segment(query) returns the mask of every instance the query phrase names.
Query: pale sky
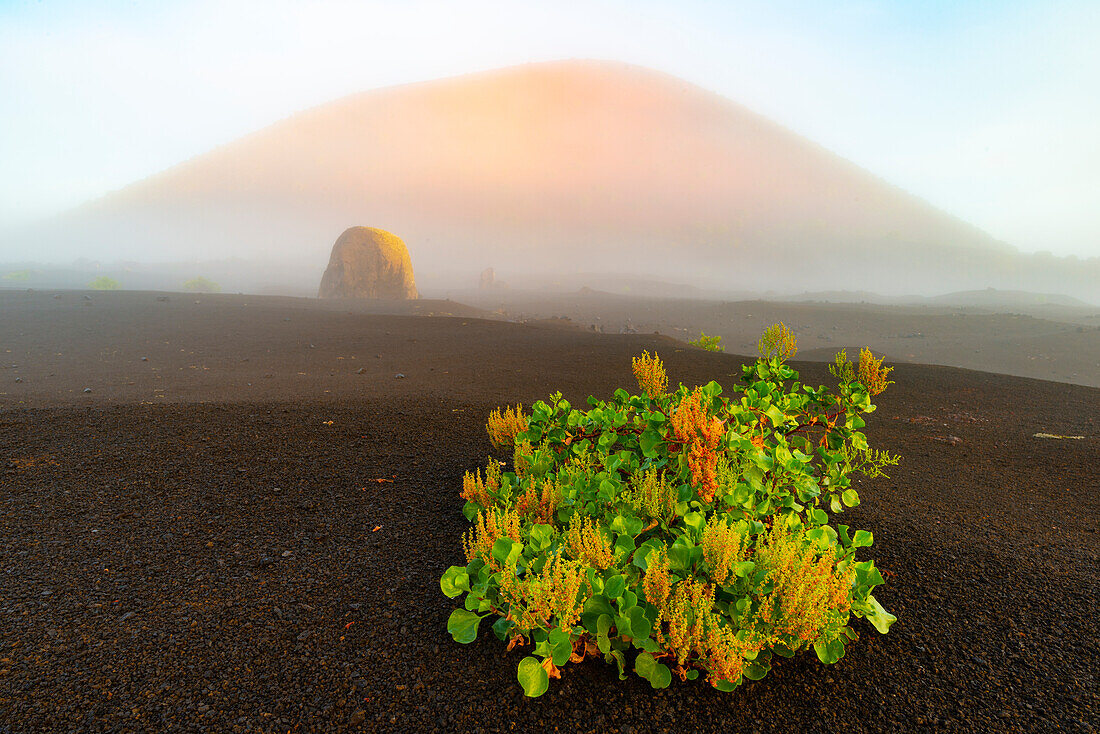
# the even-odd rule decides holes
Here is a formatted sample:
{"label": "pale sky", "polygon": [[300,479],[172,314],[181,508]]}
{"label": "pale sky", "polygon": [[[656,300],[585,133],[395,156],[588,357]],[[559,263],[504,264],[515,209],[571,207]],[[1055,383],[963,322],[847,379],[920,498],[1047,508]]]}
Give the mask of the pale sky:
{"label": "pale sky", "polygon": [[209,0],[148,2],[0,0],[0,229],[30,222],[86,201],[308,107],[366,89],[528,62],[568,58],[615,59],[660,69],[729,97],[1023,250],[1100,257],[1100,5],[1096,0],[942,0],[886,1],[556,0],[551,2],[432,0],[313,2]]}

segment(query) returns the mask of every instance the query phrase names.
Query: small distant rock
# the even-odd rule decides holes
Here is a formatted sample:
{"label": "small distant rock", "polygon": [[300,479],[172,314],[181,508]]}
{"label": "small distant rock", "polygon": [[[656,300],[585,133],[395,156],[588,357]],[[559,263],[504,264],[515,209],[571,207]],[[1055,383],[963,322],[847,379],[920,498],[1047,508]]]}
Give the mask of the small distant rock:
{"label": "small distant rock", "polygon": [[60,294],[56,294],[52,297],[56,300],[60,300],[61,299],[61,295]]}
{"label": "small distant rock", "polygon": [[133,617],[135,613],[133,611],[129,611],[120,616],[119,620],[124,622]]}
{"label": "small distant rock", "polygon": [[20,383],[24,380],[20,377],[16,377],[15,380],[16,383]]}
{"label": "small distant rock", "polygon": [[261,556],[256,564],[261,568],[265,568],[270,566],[274,563],[274,559],[268,556]]}
{"label": "small distant rock", "polygon": [[89,296],[84,294],[83,299],[83,300],[87,301],[91,301],[93,299]]}
{"label": "small distant rock", "polygon": [[357,370],[357,374],[364,374],[366,370],[362,367]]}
{"label": "small distant rock", "polygon": [[396,373],[394,377],[396,379],[405,379],[406,376],[402,373]]}
{"label": "small distant rock", "polygon": [[93,389],[85,387],[83,391],[85,393],[91,393]]}
{"label": "small distant rock", "polygon": [[954,446],[960,445],[963,442],[961,438],[951,435],[946,436],[932,436],[931,439],[936,442]]}
{"label": "small distant rock", "polygon": [[148,361],[148,358],[143,356],[142,358],[141,356],[141,361],[145,362]]}

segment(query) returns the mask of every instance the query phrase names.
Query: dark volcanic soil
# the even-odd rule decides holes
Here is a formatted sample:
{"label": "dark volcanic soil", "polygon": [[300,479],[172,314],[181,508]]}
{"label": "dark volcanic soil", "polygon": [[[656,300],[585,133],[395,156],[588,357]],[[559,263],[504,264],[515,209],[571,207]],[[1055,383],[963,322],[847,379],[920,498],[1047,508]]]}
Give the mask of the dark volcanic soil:
{"label": "dark volcanic soil", "polygon": [[[837,665],[823,667],[812,654],[781,661],[765,679],[725,695],[695,681],[655,692],[641,678],[619,683],[612,667],[595,662],[568,667],[542,699],[525,700],[514,677],[522,651],[507,653],[488,630],[471,646],[456,645],[444,628],[454,603],[439,592],[438,574],[461,559],[461,473],[484,462],[489,448],[482,424],[489,409],[505,402],[532,402],[559,386],[572,401],[630,384],[629,357],[646,348],[660,352],[675,383],[718,380],[732,389],[740,358],[691,350],[661,337],[601,335],[467,319],[368,315],[254,298],[157,301],[150,294],[108,294],[83,307],[80,300],[0,311],[0,584],[0,732],[47,731],[531,730],[590,731],[1092,731],[1100,718],[1100,636],[1095,611],[1100,601],[1100,390],[940,367],[899,365],[866,430],[872,442],[904,457],[890,479],[862,483],[864,505],[843,521],[875,532],[874,556],[889,578],[877,596],[900,619],[885,637],[856,620],[861,637]],[[828,380],[821,365],[796,363],[810,383]],[[1086,438],[1041,439],[1037,432]]]}

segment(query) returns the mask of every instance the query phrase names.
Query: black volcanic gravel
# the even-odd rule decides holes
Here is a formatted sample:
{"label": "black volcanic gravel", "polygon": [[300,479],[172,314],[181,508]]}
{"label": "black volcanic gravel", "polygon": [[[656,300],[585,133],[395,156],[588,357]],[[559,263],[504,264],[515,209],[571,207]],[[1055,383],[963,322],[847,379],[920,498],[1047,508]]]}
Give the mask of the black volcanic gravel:
{"label": "black volcanic gravel", "polygon": [[[331,397],[298,397],[292,377],[274,382],[287,399],[235,402],[213,389],[211,403],[140,404],[119,388],[112,402],[100,396],[0,404],[0,731],[511,731],[1093,731],[1100,719],[1098,607],[1100,390],[943,368],[902,365],[866,429],[871,441],[904,457],[889,479],[861,483],[864,505],[842,521],[875,532],[874,557],[889,579],[877,596],[900,619],[887,636],[856,620],[861,637],[836,666],[822,666],[811,653],[779,662],[765,679],[724,695],[694,681],[655,692],[640,678],[619,682],[614,668],[595,661],[567,666],[542,699],[524,700],[514,674],[523,650],[507,653],[488,629],[469,647],[453,643],[444,627],[455,602],[440,594],[438,576],[461,557],[461,475],[486,461],[485,413],[500,403],[540,398],[551,382],[573,400],[629,383],[629,356],[646,347],[661,350],[674,381],[732,383],[740,359],[676,347],[657,337],[616,337],[471,321],[459,341],[436,335],[462,328],[459,320],[358,316],[356,337],[400,329],[405,340],[386,355],[410,377],[355,390],[355,362],[333,384]],[[463,358],[481,345],[493,380],[458,383],[418,366]],[[319,313],[310,316],[318,344],[336,341],[349,316]],[[97,363],[66,379],[74,385],[119,367]],[[202,330],[189,321],[191,351],[203,354]],[[820,365],[796,364],[814,383],[827,380]],[[1081,440],[1034,439],[1035,432],[1087,436]]]}

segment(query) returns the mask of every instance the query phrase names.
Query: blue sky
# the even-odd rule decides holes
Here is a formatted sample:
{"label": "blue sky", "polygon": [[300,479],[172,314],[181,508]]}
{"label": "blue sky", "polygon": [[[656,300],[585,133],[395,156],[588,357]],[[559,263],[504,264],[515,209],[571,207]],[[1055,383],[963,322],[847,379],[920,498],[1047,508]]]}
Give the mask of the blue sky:
{"label": "blue sky", "polygon": [[1023,250],[1100,257],[1100,43],[1100,3],[1093,0],[875,2],[564,0],[533,2],[494,0],[313,1],[71,2],[0,0],[0,228],[14,226],[94,198],[304,108],[364,89],[538,60],[583,57],[616,59],[661,69],[734,99]]}

